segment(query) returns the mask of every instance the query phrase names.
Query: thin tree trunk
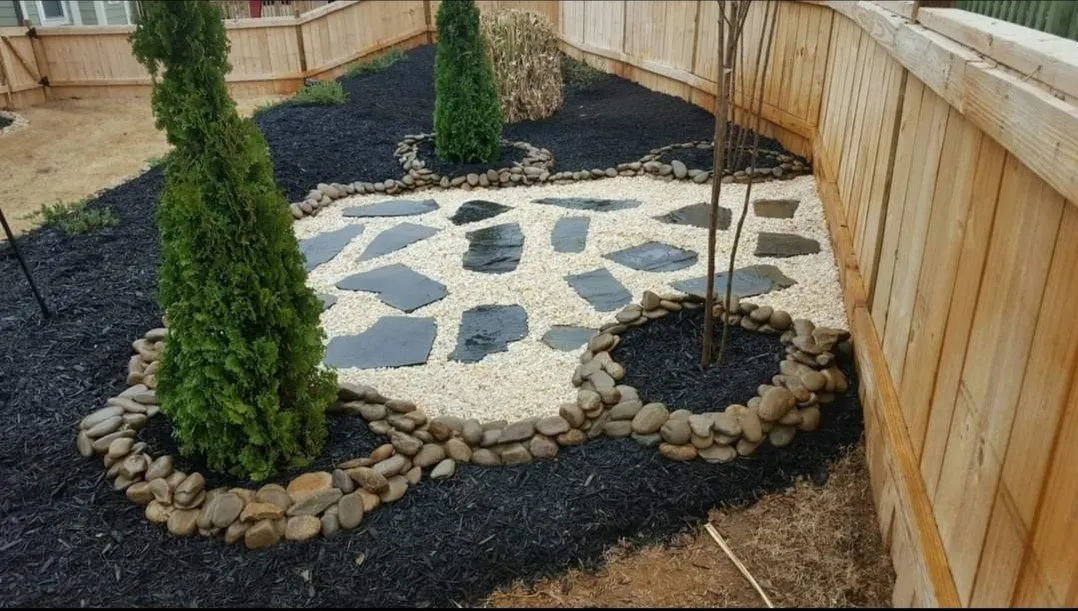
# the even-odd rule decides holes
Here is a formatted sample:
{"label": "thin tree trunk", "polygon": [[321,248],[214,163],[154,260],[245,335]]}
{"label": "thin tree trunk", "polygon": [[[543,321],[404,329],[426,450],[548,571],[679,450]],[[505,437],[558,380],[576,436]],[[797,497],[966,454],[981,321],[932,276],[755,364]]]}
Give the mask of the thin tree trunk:
{"label": "thin tree trunk", "polygon": [[710,206],[707,255],[707,284],[705,302],[704,336],[702,344],[701,368],[705,368],[711,363],[713,352],[714,317],[713,313],[716,236],[721,180],[715,177],[714,168],[722,168],[725,160],[725,138],[728,112],[726,87],[725,36],[727,25],[730,21],[726,20],[727,6],[726,0],[719,0],[718,59],[718,68],[720,72],[717,84],[714,133],[712,190]]}

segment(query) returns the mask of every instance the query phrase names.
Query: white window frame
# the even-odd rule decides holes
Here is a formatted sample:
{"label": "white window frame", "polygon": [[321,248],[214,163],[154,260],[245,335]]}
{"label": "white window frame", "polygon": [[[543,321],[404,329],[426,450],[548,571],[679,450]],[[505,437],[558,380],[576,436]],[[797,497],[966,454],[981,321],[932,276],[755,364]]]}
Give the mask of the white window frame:
{"label": "white window frame", "polygon": [[44,4],[43,0],[35,0],[40,21],[42,26],[59,25],[67,25],[72,23],[70,9],[66,0],[58,0],[63,15],[59,18],[54,17],[52,18],[47,17],[44,10]]}

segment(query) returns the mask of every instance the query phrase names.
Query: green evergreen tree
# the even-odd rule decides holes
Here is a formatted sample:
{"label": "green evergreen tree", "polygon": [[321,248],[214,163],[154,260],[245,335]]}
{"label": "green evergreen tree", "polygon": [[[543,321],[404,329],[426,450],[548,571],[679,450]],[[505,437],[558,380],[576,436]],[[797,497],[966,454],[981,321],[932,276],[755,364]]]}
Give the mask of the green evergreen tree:
{"label": "green evergreen tree", "polygon": [[448,161],[467,163],[490,162],[499,157],[502,126],[502,117],[498,90],[484,40],[481,35],[479,25],[479,12],[473,0],[444,0],[439,7],[436,19],[438,35],[438,45],[435,64],[435,108],[433,120],[435,133],[435,148],[437,156]]}
{"label": "green evergreen tree", "polygon": [[146,11],[132,36],[133,53],[155,78],[152,104],[157,123],[173,146],[157,215],[162,253],[159,276],[159,300],[171,326],[157,387],[162,412],[169,417],[182,453],[204,456],[210,469],[256,480],[266,478],[282,467],[304,466],[322,450],[326,434],[325,411],[337,393],[335,375],[318,367],[323,355],[320,303],[305,283],[303,260],[294,237],[286,201],[274,182],[266,141],[252,122],[240,118],[226,88],[228,42],[219,9],[207,1],[146,2]]}

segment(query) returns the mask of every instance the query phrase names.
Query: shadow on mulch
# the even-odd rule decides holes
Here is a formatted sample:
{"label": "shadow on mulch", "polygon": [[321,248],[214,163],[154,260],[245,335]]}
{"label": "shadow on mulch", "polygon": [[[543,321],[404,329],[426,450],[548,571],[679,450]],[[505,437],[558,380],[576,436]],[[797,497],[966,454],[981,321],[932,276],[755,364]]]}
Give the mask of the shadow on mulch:
{"label": "shadow on mulch", "polygon": [[0,114],[0,131],[7,127],[11,125],[15,121],[11,118]]}

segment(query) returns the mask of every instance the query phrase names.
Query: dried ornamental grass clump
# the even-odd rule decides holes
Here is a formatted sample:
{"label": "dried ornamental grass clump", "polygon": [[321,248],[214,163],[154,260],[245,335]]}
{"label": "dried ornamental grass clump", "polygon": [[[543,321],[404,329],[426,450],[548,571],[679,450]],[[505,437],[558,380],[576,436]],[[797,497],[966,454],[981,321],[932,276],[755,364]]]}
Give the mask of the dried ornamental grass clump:
{"label": "dried ornamental grass clump", "polygon": [[502,112],[508,123],[546,118],[559,109],[563,101],[563,85],[557,36],[548,20],[542,16],[531,12],[513,9],[505,9],[482,13],[481,28],[486,40],[499,90]]}

